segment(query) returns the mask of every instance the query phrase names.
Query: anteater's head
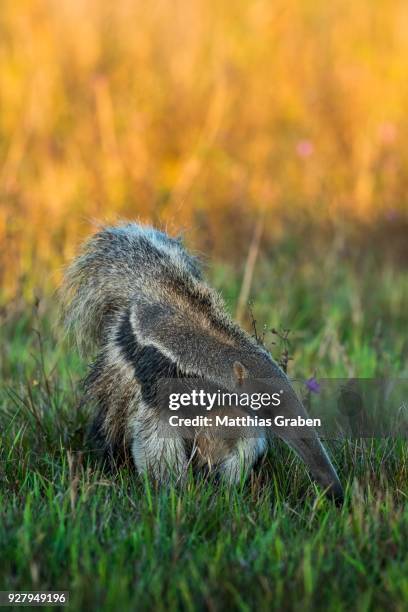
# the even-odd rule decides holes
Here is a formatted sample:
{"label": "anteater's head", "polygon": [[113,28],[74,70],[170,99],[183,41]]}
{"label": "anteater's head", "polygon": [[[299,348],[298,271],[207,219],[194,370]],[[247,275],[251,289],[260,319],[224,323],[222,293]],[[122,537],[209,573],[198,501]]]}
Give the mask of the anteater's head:
{"label": "anteater's head", "polygon": [[[303,461],[318,484],[324,488],[328,497],[335,501],[336,505],[342,505],[344,498],[343,489],[336,472],[313,426],[304,424],[309,418],[307,413],[284,372],[279,367],[267,354],[262,351],[257,355],[251,355],[247,360],[248,365],[244,365],[241,361],[235,361],[233,365],[233,383],[237,391],[249,393],[265,393],[278,399],[274,405],[269,405],[262,408],[262,416],[271,419],[273,424],[270,433],[279,437],[293,449]],[[294,426],[293,422],[298,422],[303,419],[301,428]],[[262,378],[254,378],[258,373],[262,372]]]}

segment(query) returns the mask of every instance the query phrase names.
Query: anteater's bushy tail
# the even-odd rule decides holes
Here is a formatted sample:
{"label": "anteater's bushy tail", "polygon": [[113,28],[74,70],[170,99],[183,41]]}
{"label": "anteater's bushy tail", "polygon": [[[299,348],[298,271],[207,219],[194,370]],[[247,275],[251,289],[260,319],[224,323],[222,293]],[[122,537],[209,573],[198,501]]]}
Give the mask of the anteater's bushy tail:
{"label": "anteater's bushy tail", "polygon": [[109,330],[118,317],[129,307],[130,301],[137,292],[148,292],[160,278],[171,277],[180,279],[182,283],[201,276],[200,270],[197,260],[185,251],[180,239],[174,239],[154,228],[136,223],[124,223],[113,227],[104,227],[84,244],[78,256],[67,269],[61,290],[63,321],[67,331],[73,334],[82,353],[86,353],[99,345],[109,337]]}
{"label": "anteater's bushy tail", "polygon": [[131,232],[123,226],[115,228],[104,228],[84,243],[78,256],[65,271],[64,279],[60,292],[62,304],[62,316],[66,331],[74,336],[82,353],[86,353],[100,344],[105,334],[107,327],[116,314],[127,307],[132,290],[132,278],[136,271],[130,266],[129,255],[129,239]]}

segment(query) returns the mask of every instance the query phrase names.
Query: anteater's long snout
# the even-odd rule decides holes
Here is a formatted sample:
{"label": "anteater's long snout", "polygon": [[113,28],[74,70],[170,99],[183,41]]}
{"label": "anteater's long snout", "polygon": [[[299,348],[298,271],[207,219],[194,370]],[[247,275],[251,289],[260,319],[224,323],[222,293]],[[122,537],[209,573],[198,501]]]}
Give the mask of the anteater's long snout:
{"label": "anteater's long snout", "polygon": [[[341,505],[344,500],[344,494],[342,486],[335,470],[326,451],[313,427],[306,427],[304,430],[285,426],[276,431],[277,435],[283,440],[298,454],[305,464],[318,484],[326,490],[327,496],[333,500],[337,505]],[[308,416],[303,406],[299,400],[293,395],[284,405],[285,416],[292,418],[300,416],[307,420]]]}
{"label": "anteater's long snout", "polygon": [[[326,451],[317,436],[304,438],[281,435],[282,439],[298,454],[310,471],[312,475],[319,485],[326,490],[327,496],[340,506],[344,500],[344,494],[342,486],[335,470]],[[311,431],[310,429],[307,434],[310,435]]]}

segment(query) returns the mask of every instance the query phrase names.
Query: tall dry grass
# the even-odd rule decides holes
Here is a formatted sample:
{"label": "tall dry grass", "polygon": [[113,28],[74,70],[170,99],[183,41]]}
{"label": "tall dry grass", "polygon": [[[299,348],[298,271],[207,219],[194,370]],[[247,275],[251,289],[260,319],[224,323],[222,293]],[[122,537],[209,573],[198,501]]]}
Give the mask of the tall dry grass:
{"label": "tall dry grass", "polygon": [[246,243],[259,215],[264,215],[268,237],[278,231],[283,219],[295,219],[306,213],[316,221],[330,219],[339,225],[345,217],[369,223],[399,218],[407,211],[408,175],[408,6],[406,0],[331,0],[187,0],[143,2],[139,0],[3,0],[0,13],[0,210],[1,269],[4,285],[10,292],[23,277],[55,283],[61,263],[71,256],[78,240],[89,231],[89,220],[133,216],[168,225],[169,229],[191,228],[197,245],[224,255]]}

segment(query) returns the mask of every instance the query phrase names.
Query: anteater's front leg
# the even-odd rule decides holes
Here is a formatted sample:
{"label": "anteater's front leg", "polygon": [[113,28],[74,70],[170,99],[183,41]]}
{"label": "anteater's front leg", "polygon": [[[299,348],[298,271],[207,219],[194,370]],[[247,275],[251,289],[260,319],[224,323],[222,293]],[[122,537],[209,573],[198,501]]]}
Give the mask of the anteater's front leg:
{"label": "anteater's front leg", "polygon": [[221,480],[231,485],[237,484],[248,476],[258,458],[264,454],[267,446],[265,436],[251,437],[245,435],[246,431],[242,431],[235,437],[223,437],[221,432],[215,433],[208,430],[198,432],[194,442],[194,452],[193,465],[200,469],[215,473],[220,476]]}
{"label": "anteater's front leg", "polygon": [[137,470],[141,474],[147,473],[159,482],[166,482],[172,479],[180,480],[184,478],[187,472],[188,463],[183,438],[173,430],[159,415],[157,410],[141,402],[138,408],[137,413],[133,419],[131,429],[132,434],[131,451]]}

